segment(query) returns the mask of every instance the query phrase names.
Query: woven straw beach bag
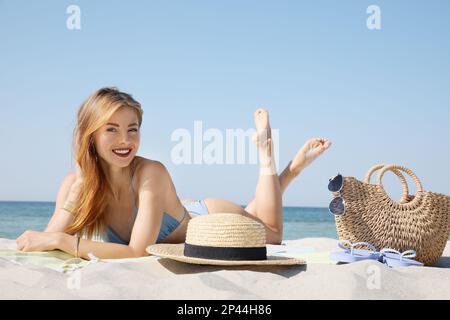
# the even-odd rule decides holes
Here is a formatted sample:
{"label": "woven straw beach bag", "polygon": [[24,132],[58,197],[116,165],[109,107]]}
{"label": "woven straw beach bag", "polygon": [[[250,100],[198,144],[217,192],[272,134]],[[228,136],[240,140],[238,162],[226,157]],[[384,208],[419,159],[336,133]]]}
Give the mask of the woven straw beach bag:
{"label": "woven straw beach bag", "polygon": [[[450,231],[450,197],[442,194],[424,191],[421,182],[411,170],[399,165],[376,165],[369,170],[363,183],[352,177],[345,177],[342,189],[339,193],[345,201],[345,213],[341,216],[335,216],[337,231],[340,239],[355,242],[368,242],[374,245],[376,249],[391,248],[403,252],[411,249],[416,251],[418,255],[415,259],[429,266],[433,264],[442,256]],[[387,171],[391,171],[399,177],[403,188],[403,195],[399,202],[392,200],[385,190],[382,184],[382,178]],[[408,174],[415,182],[417,192],[415,196],[410,196],[407,182],[401,172]],[[381,168],[376,184],[371,184],[370,179],[373,173]]]}

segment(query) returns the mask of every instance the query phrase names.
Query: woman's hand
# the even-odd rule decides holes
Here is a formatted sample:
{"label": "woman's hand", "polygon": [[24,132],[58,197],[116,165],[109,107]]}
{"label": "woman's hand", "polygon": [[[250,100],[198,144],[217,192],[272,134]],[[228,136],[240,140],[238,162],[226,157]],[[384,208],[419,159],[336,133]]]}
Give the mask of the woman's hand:
{"label": "woman's hand", "polygon": [[61,232],[41,232],[37,231],[27,230],[20,236],[16,240],[17,250],[25,252],[31,252],[40,251],[38,252],[46,251],[50,251],[58,249],[58,245],[61,238]]}

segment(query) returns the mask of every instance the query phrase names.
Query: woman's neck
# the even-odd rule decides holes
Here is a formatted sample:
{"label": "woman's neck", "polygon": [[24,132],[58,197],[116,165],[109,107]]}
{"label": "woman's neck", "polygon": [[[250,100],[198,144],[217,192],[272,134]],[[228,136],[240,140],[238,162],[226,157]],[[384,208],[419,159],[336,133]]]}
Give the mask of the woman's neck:
{"label": "woman's neck", "polygon": [[130,187],[131,181],[131,170],[130,166],[122,168],[110,165],[103,161],[101,161],[101,165],[107,179],[109,183],[111,188],[112,194],[114,200],[120,200],[121,196],[124,191],[128,191]]}

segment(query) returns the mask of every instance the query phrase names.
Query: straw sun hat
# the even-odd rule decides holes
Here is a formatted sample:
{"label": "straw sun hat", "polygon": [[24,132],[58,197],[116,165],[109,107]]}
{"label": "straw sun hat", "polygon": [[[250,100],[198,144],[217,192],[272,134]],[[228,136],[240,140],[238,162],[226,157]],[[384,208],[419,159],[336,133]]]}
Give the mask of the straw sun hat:
{"label": "straw sun hat", "polygon": [[192,264],[230,266],[255,265],[303,265],[307,263],[303,260],[277,255],[267,255],[266,238],[266,233],[263,225],[254,220],[239,214],[221,213],[216,213],[197,217],[189,221],[186,237],[186,242],[181,244],[157,244],[149,246],[146,250],[149,254],[178,261]]}

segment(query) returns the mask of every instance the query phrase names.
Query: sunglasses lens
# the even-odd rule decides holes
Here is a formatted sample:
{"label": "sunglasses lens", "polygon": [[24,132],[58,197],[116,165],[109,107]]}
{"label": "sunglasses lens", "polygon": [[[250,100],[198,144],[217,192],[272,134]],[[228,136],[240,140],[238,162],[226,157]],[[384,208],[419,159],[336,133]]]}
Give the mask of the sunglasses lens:
{"label": "sunglasses lens", "polygon": [[332,200],[329,206],[329,210],[332,214],[337,215],[343,215],[345,212],[345,208],[344,201],[342,197],[337,197]]}
{"label": "sunglasses lens", "polygon": [[339,174],[331,180],[330,181],[328,185],[328,190],[331,192],[337,192],[341,190],[343,185],[343,179],[342,175]]}

